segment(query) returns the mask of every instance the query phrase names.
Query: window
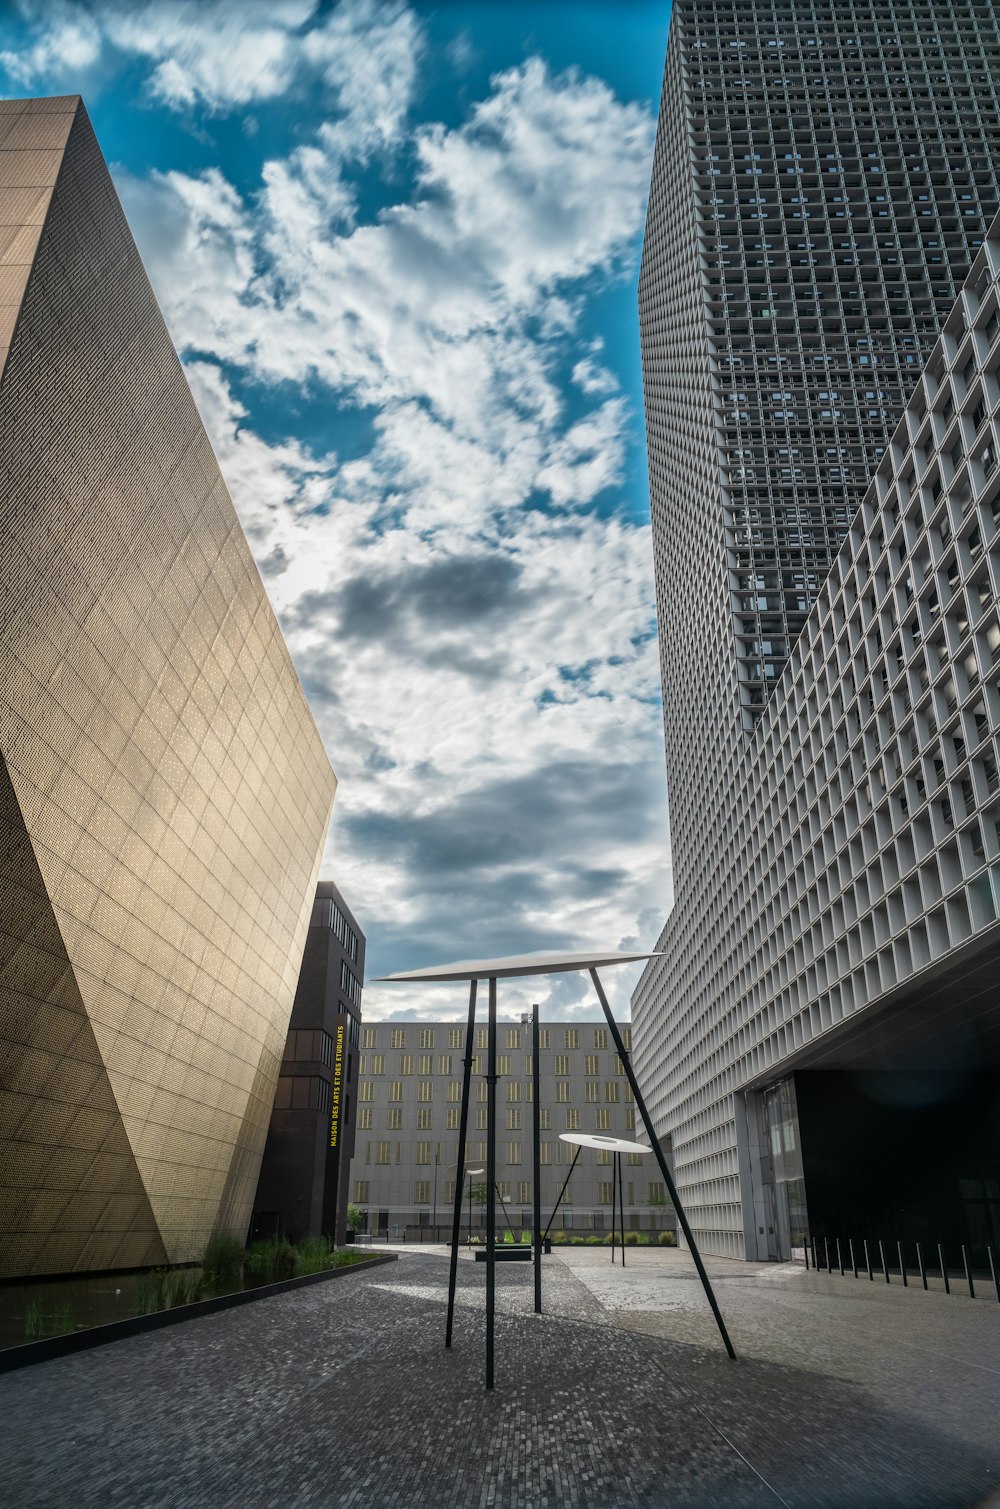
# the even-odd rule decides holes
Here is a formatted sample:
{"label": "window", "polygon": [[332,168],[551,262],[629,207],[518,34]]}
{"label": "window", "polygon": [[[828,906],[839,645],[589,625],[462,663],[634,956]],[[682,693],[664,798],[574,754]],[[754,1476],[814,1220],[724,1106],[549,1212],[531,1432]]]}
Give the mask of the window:
{"label": "window", "polygon": [[456,1049],[460,1050],[464,1048],[464,1032],[462,1028],[450,1028],[448,1034],[448,1045],[450,1049]]}
{"label": "window", "polygon": [[556,1054],[554,1061],[554,1073],[558,1076],[565,1076],[570,1074],[569,1058],[568,1055],[560,1054]]}
{"label": "window", "polygon": [[445,1200],[447,1205],[453,1206],[455,1197],[456,1188],[454,1179],[446,1182],[445,1191]]}
{"label": "window", "polygon": [[402,1081],[395,1081],[390,1083],[389,1098],[389,1102],[401,1102],[403,1099],[403,1085]]}
{"label": "window", "polygon": [[620,1056],[616,1053],[613,1058],[613,1062],[612,1071],[615,1076],[624,1076],[624,1068]]}
{"label": "window", "polygon": [[567,1103],[570,1099],[570,1086],[568,1081],[561,1080],[556,1083],[556,1097],[557,1103]]}
{"label": "window", "polygon": [[363,1107],[358,1110],[357,1126],[359,1130],[368,1130],[372,1128],[373,1122],[373,1113],[371,1107]]}
{"label": "window", "polygon": [[552,1147],[549,1142],[542,1142],[539,1150],[541,1166],[550,1166],[552,1161],[551,1155]]}
{"label": "window", "polygon": [[508,1103],[516,1103],[520,1102],[521,1096],[521,1083],[517,1080],[509,1080],[506,1086],[506,1099]]}
{"label": "window", "polygon": [[508,1166],[517,1166],[521,1164],[521,1146],[520,1142],[512,1141],[506,1144],[505,1153],[505,1161]]}
{"label": "window", "polygon": [[417,1117],[416,1126],[417,1130],[430,1130],[432,1125],[432,1111],[430,1107],[420,1107],[417,1111]]}
{"label": "window", "polygon": [[430,1080],[420,1080],[418,1088],[418,1100],[421,1102],[431,1102],[433,1099],[433,1082]]}
{"label": "window", "polygon": [[650,1181],[648,1188],[648,1198],[649,1202],[659,1204],[665,1202],[666,1196],[665,1187],[663,1181]]}
{"label": "window", "polygon": [[418,1140],[415,1144],[415,1152],[414,1161],[416,1165],[426,1165],[431,1163],[431,1142],[426,1140]]}
{"label": "window", "polygon": [[594,1031],[594,1048],[600,1050],[606,1050],[608,1046],[608,1033],[606,1028],[596,1028]]}
{"label": "window", "polygon": [[387,1112],[387,1129],[392,1130],[402,1130],[402,1112],[400,1108],[396,1107],[390,1107]]}
{"label": "window", "polygon": [[423,1076],[430,1075],[433,1071],[433,1058],[431,1053],[421,1053],[419,1057],[419,1073]]}
{"label": "window", "polygon": [[498,1181],[497,1187],[500,1198],[504,1201],[509,1203],[511,1200],[511,1181]]}
{"label": "window", "polygon": [[483,1072],[483,1059],[481,1055],[477,1054],[473,1056],[471,1072],[473,1076],[480,1076]]}
{"label": "window", "polygon": [[551,1111],[547,1108],[540,1108],[539,1115],[539,1120],[540,1130],[549,1130],[551,1126]]}
{"label": "window", "polygon": [[626,1162],[628,1166],[642,1166],[645,1154],[637,1153],[626,1153]]}
{"label": "window", "polygon": [[585,1085],[585,1098],[587,1103],[592,1103],[600,1100],[600,1091],[599,1084],[595,1081],[587,1081]]}
{"label": "window", "polygon": [[354,1183],[354,1202],[363,1205],[367,1204],[369,1200],[369,1181],[365,1180],[356,1180]]}
{"label": "window", "polygon": [[456,1107],[447,1109],[446,1125],[448,1130],[460,1130],[460,1109]]}
{"label": "window", "polygon": [[610,1081],[605,1083],[605,1100],[608,1102],[617,1102],[619,1099],[619,1085],[614,1081]]}
{"label": "window", "polygon": [[511,1072],[511,1060],[509,1054],[497,1054],[497,1073],[504,1076],[509,1076]]}
{"label": "window", "polygon": [[626,1026],[621,1028],[620,1034],[622,1039],[623,1045],[627,1051],[631,1051],[632,1043],[631,1027]]}
{"label": "window", "polygon": [[480,1102],[486,1102],[488,1098],[488,1087],[485,1080],[479,1080],[477,1086],[477,1100]]}
{"label": "window", "polygon": [[449,1082],[447,1098],[449,1102],[457,1102],[461,1100],[461,1084],[458,1080]]}
{"label": "window", "polygon": [[612,1162],[612,1152],[608,1149],[597,1149],[596,1161],[599,1166],[610,1166]]}
{"label": "window", "polygon": [[[625,1115],[625,1129],[633,1131],[635,1130],[635,1114],[634,1110],[626,1110]],[[604,1113],[607,1114],[610,1116],[610,1113]]]}
{"label": "window", "polygon": [[370,1102],[374,1100],[374,1083],[368,1079],[360,1082],[359,1091],[359,1099],[363,1102]]}
{"label": "window", "polygon": [[488,1028],[482,1027],[478,1029],[477,1044],[480,1049],[488,1049]]}
{"label": "window", "polygon": [[550,1046],[550,1030],[547,1028],[539,1028],[539,1047],[542,1049],[548,1049]]}
{"label": "window", "polygon": [[598,1203],[605,1205],[610,1205],[616,1202],[614,1192],[614,1186],[613,1181],[599,1181],[597,1187],[597,1195]]}
{"label": "window", "polygon": [[566,1130],[579,1130],[581,1123],[581,1114],[579,1110],[575,1108],[569,1108],[566,1112]]}
{"label": "window", "polygon": [[518,1181],[517,1188],[518,1191],[517,1196],[518,1203],[523,1206],[528,1206],[531,1202],[531,1191],[532,1187],[530,1181]]}
{"label": "window", "polygon": [[438,1061],[438,1074],[450,1077],[453,1072],[452,1064],[453,1062],[452,1057],[449,1053],[448,1055],[440,1055]]}
{"label": "window", "polygon": [[579,1047],[579,1033],[578,1029],[572,1028],[565,1028],[565,1047],[568,1049],[575,1049]]}
{"label": "window", "polygon": [[372,1049],[376,1047],[377,1043],[377,1030],[373,1027],[367,1027],[363,1029],[363,1039],[362,1046],[366,1049]]}
{"label": "window", "polygon": [[420,1029],[419,1044],[420,1049],[434,1049],[434,1029],[430,1028]]}
{"label": "window", "polygon": [[370,1073],[374,1075],[380,1075],[385,1072],[384,1065],[384,1054],[376,1053],[371,1056]]}
{"label": "window", "polygon": [[505,1042],[508,1049],[520,1049],[520,1027],[506,1027],[506,1033]]}
{"label": "window", "polygon": [[600,1073],[599,1064],[599,1056],[596,1054],[590,1054],[585,1056],[585,1062],[584,1071],[586,1075],[591,1075],[596,1076]]}
{"label": "window", "polygon": [[519,1108],[512,1107],[507,1109],[506,1118],[506,1126],[508,1130],[521,1130],[521,1113]]}
{"label": "window", "polygon": [[391,1163],[391,1142],[387,1140],[382,1141],[377,1141],[375,1145],[376,1152],[375,1159],[376,1164],[381,1165],[387,1165]]}
{"label": "window", "polygon": [[477,1130],[488,1130],[488,1107],[484,1105],[477,1108]]}
{"label": "window", "polygon": [[606,1131],[612,1129],[612,1113],[606,1109],[602,1109],[597,1112],[597,1128],[602,1131]]}
{"label": "window", "polygon": [[405,1028],[394,1028],[390,1034],[390,1045],[392,1049],[397,1050],[405,1048],[406,1044],[406,1033]]}
{"label": "window", "polygon": [[[526,1053],[524,1061],[524,1072],[526,1076],[531,1076],[533,1073],[533,1055],[530,1053]],[[1000,507],[1000,503],[998,503],[998,507]]]}
{"label": "window", "polygon": [[430,1203],[430,1182],[425,1180],[417,1180],[414,1184],[414,1203],[418,1205]]}
{"label": "window", "polygon": [[413,1075],[413,1058],[411,1054],[401,1056],[400,1062],[400,1073],[405,1076]]}

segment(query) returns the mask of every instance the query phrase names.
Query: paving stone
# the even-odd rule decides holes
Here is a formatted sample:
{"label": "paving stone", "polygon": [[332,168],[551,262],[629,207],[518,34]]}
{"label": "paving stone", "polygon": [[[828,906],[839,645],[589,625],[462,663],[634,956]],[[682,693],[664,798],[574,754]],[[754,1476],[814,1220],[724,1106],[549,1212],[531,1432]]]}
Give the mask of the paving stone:
{"label": "paving stone", "polygon": [[309,1506],[362,1509],[748,1509],[784,1503],[794,1509],[947,1509],[983,1503],[1000,1481],[996,1420],[1000,1417],[1000,1304],[871,1286],[865,1281],[724,1263],[709,1265],[740,1359],[726,1358],[690,1262],[683,1253],[630,1251],[624,1273],[603,1249],[570,1248],[545,1261],[544,1315],[534,1316],[531,1267],[501,1264],[497,1273],[496,1391],[483,1390],[484,1266],[461,1261],[453,1349],[443,1349],[448,1260],[440,1249],[406,1250],[399,1263],[0,1377],[0,1411],[9,1441],[0,1504],[41,1509]]}

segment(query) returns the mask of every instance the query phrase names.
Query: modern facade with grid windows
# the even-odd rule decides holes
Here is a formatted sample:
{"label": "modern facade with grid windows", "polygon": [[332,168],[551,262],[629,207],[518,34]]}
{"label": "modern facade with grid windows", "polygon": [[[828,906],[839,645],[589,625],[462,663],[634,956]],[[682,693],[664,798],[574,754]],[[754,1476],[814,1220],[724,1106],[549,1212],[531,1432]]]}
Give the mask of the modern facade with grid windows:
{"label": "modern facade with grid windows", "polygon": [[0,1277],[131,1268],[195,1260],[215,1231],[246,1235],[335,788],[329,762],[81,102],[72,98],[0,102],[0,1215]]}
{"label": "modern facade with grid windows", "polygon": [[[1000,201],[1000,17],[992,3],[862,0],[674,0],[640,284],[640,308],[676,905],[632,1001],[637,1067],[656,1123],[672,1140],[679,1191],[705,1250],[752,1258],[787,1255],[806,1231],[894,1223],[900,1236],[958,1233],[975,1242],[1000,1214],[1000,1173],[985,1133],[997,1054],[975,973],[993,948],[996,576],[993,542],[994,242],[986,233]],[[920,1174],[871,1149],[903,1146],[927,1152]],[[864,1127],[860,1141],[829,1145],[832,1126]]]}
{"label": "modern facade with grid windows", "polygon": [[[401,1239],[432,1229],[450,1237],[455,1188],[466,1026],[453,1023],[382,1023],[363,1026],[355,1155],[352,1170],[352,1198],[368,1212],[370,1233]],[[549,1222],[575,1150],[558,1137],[564,1131],[600,1132],[629,1139],[635,1138],[635,1105],[607,1028],[584,1022],[540,1027],[541,1201],[543,1226]],[[533,1100],[531,1027],[502,1021],[498,1023],[497,1149],[498,1193],[505,1207],[496,1208],[499,1231],[532,1229]],[[600,1235],[612,1229],[612,1153],[583,1149],[552,1230],[573,1235]],[[646,1154],[625,1154],[623,1188],[626,1230],[652,1233],[676,1228],[654,1161]],[[466,1167],[485,1170],[487,1114],[485,1068],[488,1028],[475,1028]],[[462,1206],[462,1236],[469,1230],[469,1186],[484,1185],[485,1175],[467,1177]],[[481,1204],[471,1204],[472,1232],[480,1233],[485,1219]],[[629,1027],[621,1026],[626,1048],[630,1043]]]}

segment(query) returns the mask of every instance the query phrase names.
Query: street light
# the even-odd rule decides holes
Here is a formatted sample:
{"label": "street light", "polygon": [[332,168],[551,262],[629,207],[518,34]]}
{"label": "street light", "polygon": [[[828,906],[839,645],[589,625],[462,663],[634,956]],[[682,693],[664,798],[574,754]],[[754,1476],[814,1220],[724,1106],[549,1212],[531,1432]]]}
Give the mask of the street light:
{"label": "street light", "polygon": [[471,1248],[472,1221],[472,1181],[473,1177],[483,1174],[485,1170],[481,1168],[468,1170],[469,1182],[469,1190],[468,1194],[469,1208],[469,1225],[467,1246]]}

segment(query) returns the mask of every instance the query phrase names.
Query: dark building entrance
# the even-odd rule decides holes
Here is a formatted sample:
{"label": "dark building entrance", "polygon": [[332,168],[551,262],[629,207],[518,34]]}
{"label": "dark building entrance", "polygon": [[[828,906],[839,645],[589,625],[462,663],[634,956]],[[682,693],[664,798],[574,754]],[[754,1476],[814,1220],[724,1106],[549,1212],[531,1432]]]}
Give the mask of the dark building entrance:
{"label": "dark building entrance", "polygon": [[955,1247],[965,1243],[976,1264],[985,1264],[987,1243],[1000,1253],[1000,1073],[957,1069],[936,1071],[894,1071],[804,1072],[794,1076],[810,1231],[814,1237],[861,1237]]}

